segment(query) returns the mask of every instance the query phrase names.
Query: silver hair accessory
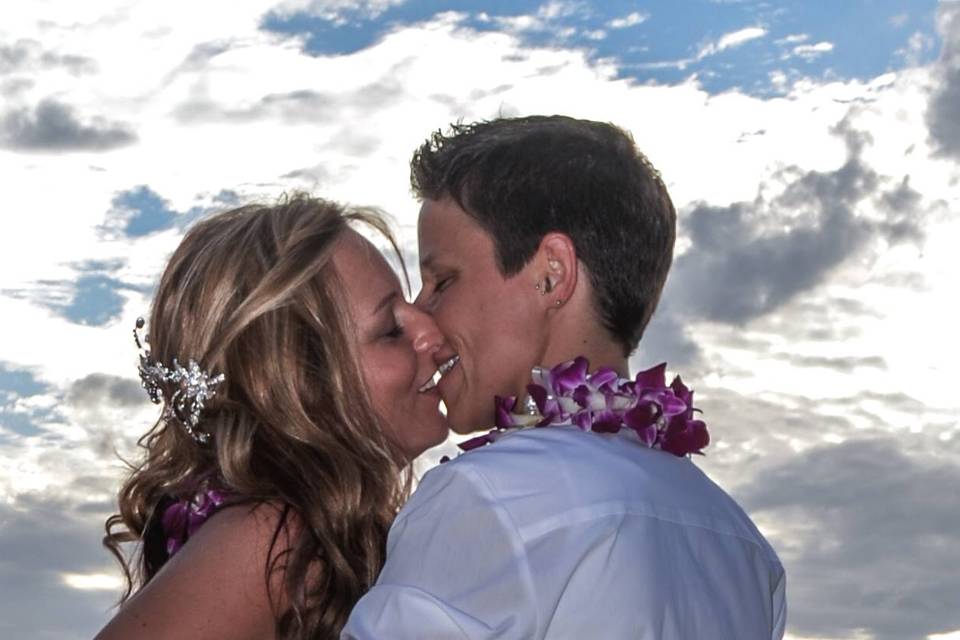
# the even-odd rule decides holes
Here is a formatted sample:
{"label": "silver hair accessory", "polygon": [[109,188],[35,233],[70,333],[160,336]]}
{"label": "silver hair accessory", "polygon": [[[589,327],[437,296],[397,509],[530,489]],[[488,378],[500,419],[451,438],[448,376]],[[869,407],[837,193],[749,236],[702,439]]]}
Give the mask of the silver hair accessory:
{"label": "silver hair accessory", "polygon": [[[164,404],[163,419],[176,418],[181,422],[189,435],[200,444],[208,442],[209,434],[197,427],[206,401],[216,396],[216,387],[226,379],[223,374],[212,376],[200,368],[197,362],[191,359],[185,369],[174,357],[172,369],[152,359],[150,351],[143,346],[150,342],[147,336],[141,341],[139,333],[144,328],[144,320],[141,316],[137,320],[133,334],[140,356],[139,373],[143,387],[154,404]],[[167,397],[163,390],[170,385],[175,389],[171,397]]]}

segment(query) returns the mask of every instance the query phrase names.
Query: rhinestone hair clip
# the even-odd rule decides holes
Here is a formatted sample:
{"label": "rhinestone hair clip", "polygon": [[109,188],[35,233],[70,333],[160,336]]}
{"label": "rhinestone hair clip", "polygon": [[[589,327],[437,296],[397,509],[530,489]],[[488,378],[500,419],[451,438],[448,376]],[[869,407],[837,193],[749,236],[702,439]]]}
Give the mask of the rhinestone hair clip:
{"label": "rhinestone hair clip", "polygon": [[[133,333],[136,345],[140,353],[138,370],[142,385],[153,404],[164,404],[163,418],[167,420],[174,418],[181,422],[189,435],[197,442],[203,444],[209,441],[209,434],[198,427],[205,402],[216,395],[216,388],[226,379],[223,374],[212,376],[200,368],[197,362],[192,359],[188,361],[188,366],[183,368],[174,357],[172,369],[152,359],[150,352],[144,345],[149,343],[149,339],[146,335],[141,342],[140,333],[144,326],[144,320],[141,316],[137,320]],[[164,390],[171,387],[175,390],[170,398],[166,397]]]}

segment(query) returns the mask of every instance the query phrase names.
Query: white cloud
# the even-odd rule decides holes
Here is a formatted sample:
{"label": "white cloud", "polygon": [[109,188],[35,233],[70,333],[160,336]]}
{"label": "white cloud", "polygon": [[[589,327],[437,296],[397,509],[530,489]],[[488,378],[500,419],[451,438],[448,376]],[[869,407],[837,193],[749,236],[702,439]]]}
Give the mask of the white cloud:
{"label": "white cloud", "polygon": [[390,8],[404,4],[408,0],[282,0],[273,8],[280,16],[287,16],[297,13],[303,13],[329,20],[335,24],[346,24],[351,16],[356,16],[363,19],[370,20],[375,19]]}
{"label": "white cloud", "polygon": [[121,588],[123,583],[119,576],[112,574],[95,573],[89,574],[83,574],[67,573],[62,576],[64,584],[73,589],[116,592]]}
{"label": "white cloud", "polygon": [[787,36],[783,38],[777,39],[775,42],[778,44],[794,44],[800,42],[804,42],[809,39],[809,35],[801,33],[802,34],[792,34]]}
{"label": "white cloud", "polygon": [[927,34],[919,31],[912,33],[905,46],[896,50],[896,54],[902,57],[905,62],[908,66],[915,66],[920,64],[924,56],[933,49],[936,44],[934,38]]}
{"label": "white cloud", "polygon": [[633,12],[620,18],[612,19],[607,23],[607,27],[614,29],[622,29],[627,28],[641,24],[649,19],[650,15],[649,13],[639,12]]}
{"label": "white cloud", "polygon": [[697,60],[702,59],[728,49],[738,47],[749,41],[764,37],[768,32],[764,27],[754,26],[727,33],[720,37],[717,41],[708,43],[701,48],[697,55]]}
{"label": "white cloud", "polygon": [[553,19],[570,16],[580,11],[582,7],[582,3],[568,0],[550,0],[539,7],[537,14],[541,17],[547,19]]}
{"label": "white cloud", "polygon": [[[93,258],[119,262],[115,278],[149,287],[180,237],[177,227],[135,240],[98,233],[117,193],[146,184],[179,212],[210,206],[221,189],[234,189],[243,198],[273,198],[283,190],[307,186],[325,197],[382,207],[396,216],[407,244],[412,243],[417,206],[408,195],[407,164],[411,152],[430,132],[454,121],[557,111],[622,124],[665,177],[683,220],[701,200],[720,209],[735,203],[775,199],[799,173],[834,179],[847,160],[847,148],[829,129],[849,115],[851,127],[878,134],[862,151],[862,160],[879,178],[878,196],[863,198],[855,213],[879,221],[883,194],[896,190],[903,180],[923,196],[916,206],[928,229],[922,248],[908,244],[866,251],[825,274],[823,282],[776,311],[737,326],[678,317],[676,329],[694,340],[701,360],[683,377],[697,389],[719,444],[704,464],[724,482],[748,488],[758,472],[825,443],[850,442],[866,426],[930,448],[930,456],[957,456],[955,379],[960,378],[960,356],[949,339],[958,310],[953,292],[960,225],[949,213],[959,201],[956,164],[931,159],[924,118],[931,78],[929,67],[912,68],[868,81],[824,82],[773,72],[783,95],[769,100],[734,90],[711,96],[693,78],[672,86],[643,86],[621,78],[612,61],[591,62],[582,51],[528,46],[511,34],[473,31],[462,14],[450,13],[388,32],[376,44],[347,56],[311,56],[302,52],[299,38],[261,32],[258,23],[274,2],[232,4],[230,12],[204,3],[131,4],[126,2],[38,4],[29,12],[0,6],[0,43],[26,38],[93,62],[81,77],[59,68],[30,68],[30,81],[6,108],[33,108],[50,95],[88,117],[133,124],[137,142],[105,153],[30,154],[0,149],[0,175],[4,175],[5,233],[0,233],[0,307],[3,311],[2,360],[32,369],[50,388],[15,401],[17,411],[37,418],[42,435],[20,436],[2,424],[0,480],[0,504],[18,503],[17,522],[42,511],[36,501],[54,496],[71,505],[98,501],[105,513],[122,469],[109,450],[131,455],[135,438],[155,417],[155,406],[90,399],[94,382],[123,387],[117,378],[136,383],[131,326],[149,305],[148,294],[124,290],[119,319],[100,327],[77,325],[47,308],[5,293],[14,289],[42,293],[78,277],[77,265]],[[52,584],[76,598],[108,593],[76,589],[77,585],[106,585],[111,559],[94,548],[81,564],[56,556]],[[102,523],[99,513],[78,522],[62,548],[96,547]],[[764,28],[752,27],[727,34],[707,47],[713,54],[768,35]],[[517,30],[545,24],[579,8],[574,3],[547,3]],[[390,3],[303,3],[289,5],[342,12],[384,10]],[[16,606],[49,609],[62,592],[53,590]],[[83,603],[98,608],[83,631],[92,636],[110,598]],[[796,219],[777,217],[776,223],[803,228],[807,208],[797,206]],[[782,532],[783,545],[800,552],[808,538]],[[806,589],[808,616],[825,605]],[[906,438],[921,422],[930,437]],[[794,33],[781,44],[807,43],[808,37]],[[844,371],[842,367],[879,361],[887,364]],[[818,56],[830,43],[805,44]],[[36,575],[31,565],[15,575]]]}
{"label": "white cloud", "polygon": [[[582,11],[583,7],[581,3],[562,0],[552,0],[540,6],[535,13],[510,16],[490,16],[485,13],[480,14],[482,19],[494,22],[510,32],[537,32],[550,31],[562,38],[570,37],[577,32],[573,27],[557,25],[558,19],[569,17]],[[588,32],[588,38],[590,33],[595,34],[599,31]]]}
{"label": "white cloud", "polygon": [[902,13],[891,16],[887,21],[893,26],[898,28],[904,26],[908,22],[909,18],[909,13]]}
{"label": "white cloud", "polygon": [[826,41],[822,41],[815,44],[805,44],[794,47],[792,51],[794,55],[796,55],[805,59],[812,59],[831,51],[834,49],[834,44]]}

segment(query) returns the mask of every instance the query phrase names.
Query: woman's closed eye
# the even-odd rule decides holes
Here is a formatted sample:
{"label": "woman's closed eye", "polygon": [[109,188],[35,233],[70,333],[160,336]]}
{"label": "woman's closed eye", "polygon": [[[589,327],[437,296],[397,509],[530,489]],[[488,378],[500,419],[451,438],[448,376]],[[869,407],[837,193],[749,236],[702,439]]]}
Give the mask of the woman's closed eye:
{"label": "woman's closed eye", "polygon": [[390,328],[384,333],[384,337],[394,339],[404,336],[404,330],[402,326],[398,323],[394,322]]}

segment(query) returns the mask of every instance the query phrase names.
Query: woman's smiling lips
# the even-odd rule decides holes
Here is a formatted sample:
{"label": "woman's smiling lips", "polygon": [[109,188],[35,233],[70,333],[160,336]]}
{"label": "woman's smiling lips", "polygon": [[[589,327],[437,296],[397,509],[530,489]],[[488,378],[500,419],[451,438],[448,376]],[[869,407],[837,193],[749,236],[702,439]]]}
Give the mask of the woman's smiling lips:
{"label": "woman's smiling lips", "polygon": [[436,373],[421,386],[418,390],[421,393],[428,392],[436,388],[442,378],[451,370],[456,366],[460,359],[459,355],[454,355],[439,365]]}

